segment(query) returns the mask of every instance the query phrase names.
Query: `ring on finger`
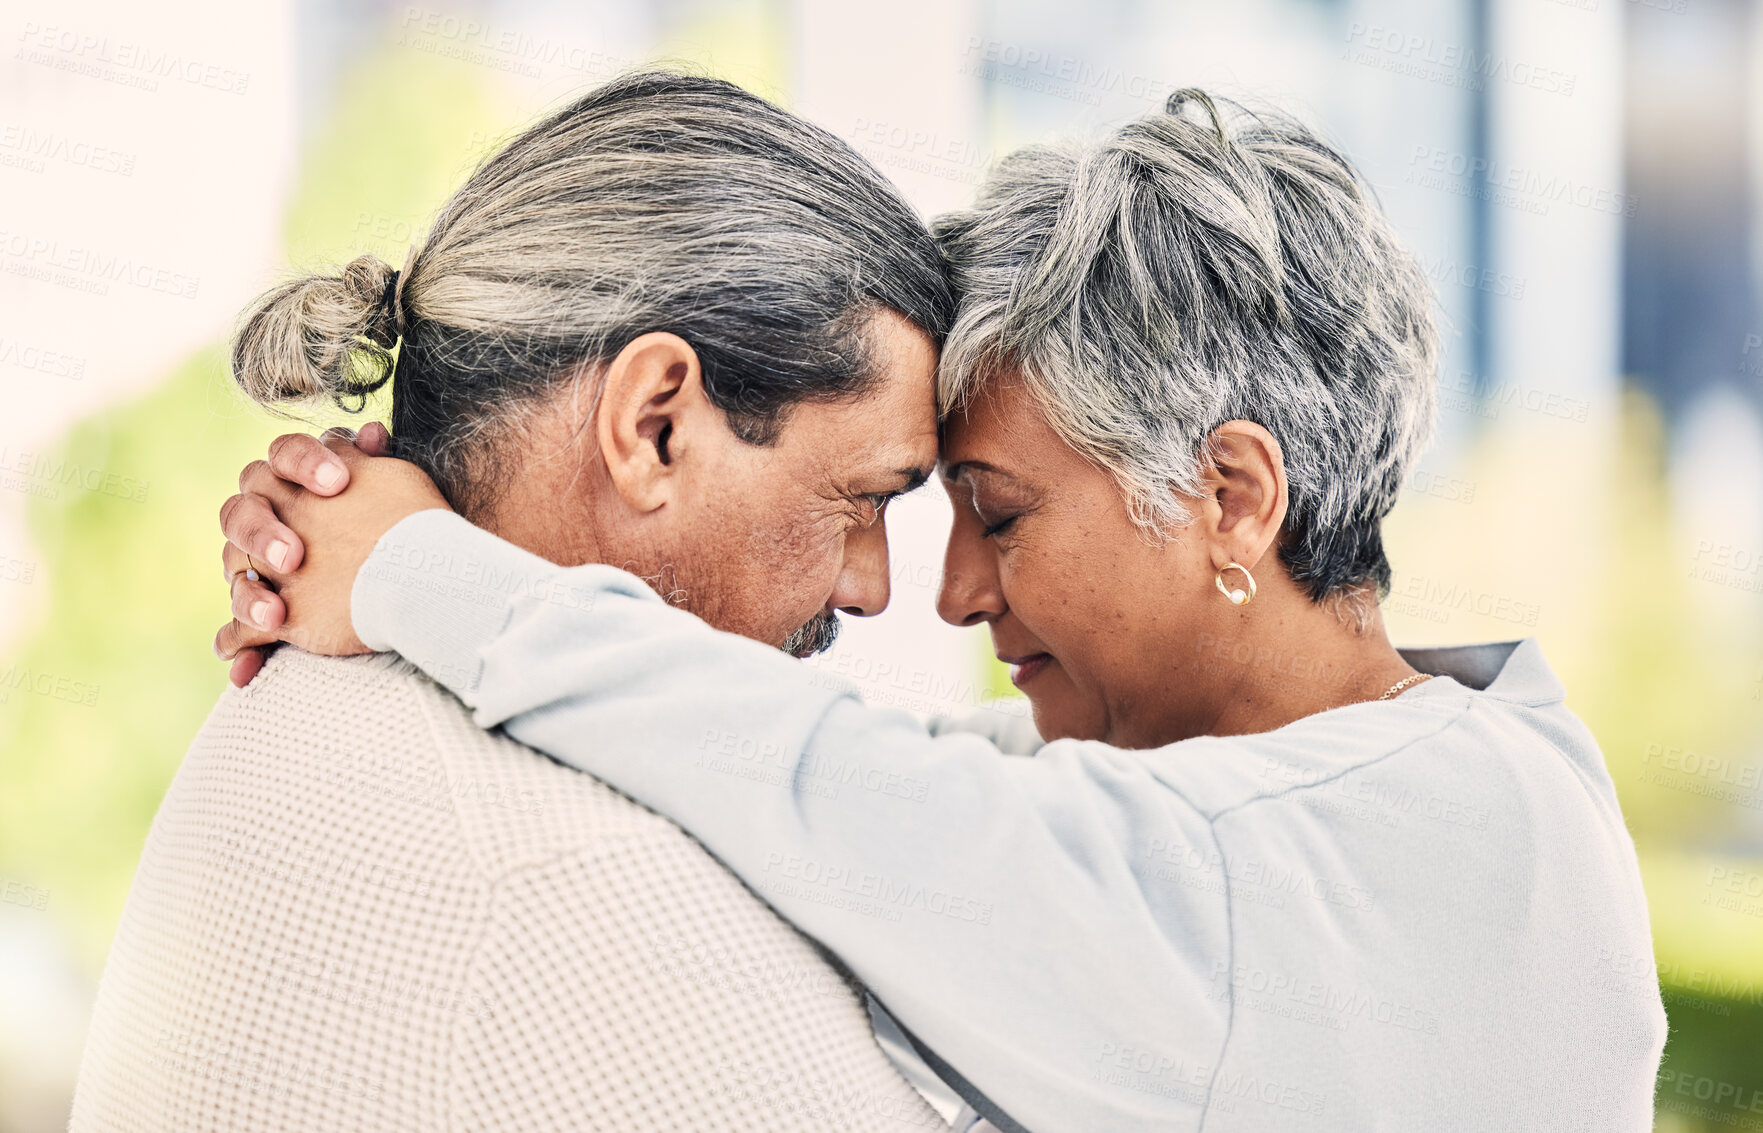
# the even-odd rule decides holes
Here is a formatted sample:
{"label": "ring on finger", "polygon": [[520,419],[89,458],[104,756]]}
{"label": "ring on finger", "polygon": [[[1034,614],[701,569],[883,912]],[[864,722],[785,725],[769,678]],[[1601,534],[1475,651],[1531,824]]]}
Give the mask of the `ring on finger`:
{"label": "ring on finger", "polygon": [[261,581],[261,577],[248,553],[245,555],[247,562],[247,568],[233,573],[231,580],[234,584],[241,575],[250,581],[256,582]]}

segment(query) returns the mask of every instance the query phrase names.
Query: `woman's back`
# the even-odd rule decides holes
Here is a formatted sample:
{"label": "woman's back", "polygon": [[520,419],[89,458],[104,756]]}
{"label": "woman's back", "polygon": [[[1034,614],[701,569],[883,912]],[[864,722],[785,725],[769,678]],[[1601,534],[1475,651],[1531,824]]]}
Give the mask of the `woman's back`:
{"label": "woman's back", "polygon": [[1651,938],[1635,855],[1595,742],[1569,711],[1534,641],[1432,657],[1408,654],[1422,672],[1508,655],[1485,692],[1439,677],[1392,703],[1351,705],[1262,735],[1189,741],[1150,756],[1155,773],[1206,817],[1213,846],[1156,846],[1154,880],[1226,893],[1230,955],[1213,968],[1211,993],[1229,1006],[1229,1030],[1211,1084],[1207,1130],[1426,1128],[1645,1129],[1651,1121],[1653,1078],[1665,1039],[1665,1018],[1650,965]]}

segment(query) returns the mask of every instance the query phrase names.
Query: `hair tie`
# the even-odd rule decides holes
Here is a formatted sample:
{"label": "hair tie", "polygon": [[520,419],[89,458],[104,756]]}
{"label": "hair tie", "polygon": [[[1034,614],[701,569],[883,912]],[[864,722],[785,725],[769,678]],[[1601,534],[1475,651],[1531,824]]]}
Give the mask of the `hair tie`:
{"label": "hair tie", "polygon": [[402,300],[404,279],[416,255],[416,248],[412,244],[407,252],[404,269],[393,271],[388,279],[382,299],[382,305],[388,310],[394,330],[394,341],[403,337],[406,323]]}
{"label": "hair tie", "polygon": [[402,332],[399,304],[399,291],[398,287],[401,277],[401,272],[395,269],[389,276],[381,298],[380,304],[392,321],[394,328],[394,338],[400,336]]}

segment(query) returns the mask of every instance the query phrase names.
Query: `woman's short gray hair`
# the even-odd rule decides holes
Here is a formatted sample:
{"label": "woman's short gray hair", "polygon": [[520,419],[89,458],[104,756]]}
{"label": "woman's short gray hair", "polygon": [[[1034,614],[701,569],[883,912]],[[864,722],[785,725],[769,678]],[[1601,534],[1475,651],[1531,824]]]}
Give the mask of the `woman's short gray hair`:
{"label": "woman's short gray hair", "polygon": [[1432,429],[1438,345],[1427,278],[1399,242],[1350,162],[1302,126],[1280,117],[1221,112],[1203,91],[1172,94],[1165,110],[1126,125],[1098,144],[1025,147],[1001,161],[973,208],[942,217],[933,226],[949,262],[960,305],[942,357],[939,397],[945,414],[957,409],[981,381],[1006,372],[1021,375],[1064,440],[1116,477],[1135,520],[1157,538],[1190,518],[1177,495],[1197,495],[1209,433],[1226,421],[1243,418],[1264,425],[1283,446],[1290,505],[1279,553],[1293,576],[1318,602],[1387,591],[1390,572],[1379,529]]}

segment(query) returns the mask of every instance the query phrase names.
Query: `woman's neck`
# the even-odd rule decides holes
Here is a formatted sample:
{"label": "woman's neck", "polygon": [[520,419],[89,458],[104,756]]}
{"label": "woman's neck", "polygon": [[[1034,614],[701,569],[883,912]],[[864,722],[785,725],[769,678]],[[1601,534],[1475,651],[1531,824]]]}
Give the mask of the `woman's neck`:
{"label": "woman's neck", "polygon": [[1230,736],[1267,732],[1328,709],[1376,699],[1416,672],[1390,643],[1374,600],[1367,594],[1368,613],[1362,629],[1347,623],[1332,604],[1318,604],[1286,579],[1268,580],[1250,606],[1222,610],[1212,626],[1187,632],[1172,644],[1176,661],[1141,695],[1139,711],[1116,709],[1108,741],[1124,747],[1155,747],[1199,736]]}
{"label": "woman's neck", "polygon": [[1210,723],[1204,734],[1224,736],[1267,732],[1321,711],[1380,698],[1401,681],[1417,674],[1389,641],[1378,609],[1368,594],[1369,615],[1362,628],[1347,623],[1331,604],[1318,604],[1299,594],[1299,600],[1274,603],[1258,617],[1246,609],[1241,639],[1253,650],[1249,665],[1228,664],[1215,669]]}

